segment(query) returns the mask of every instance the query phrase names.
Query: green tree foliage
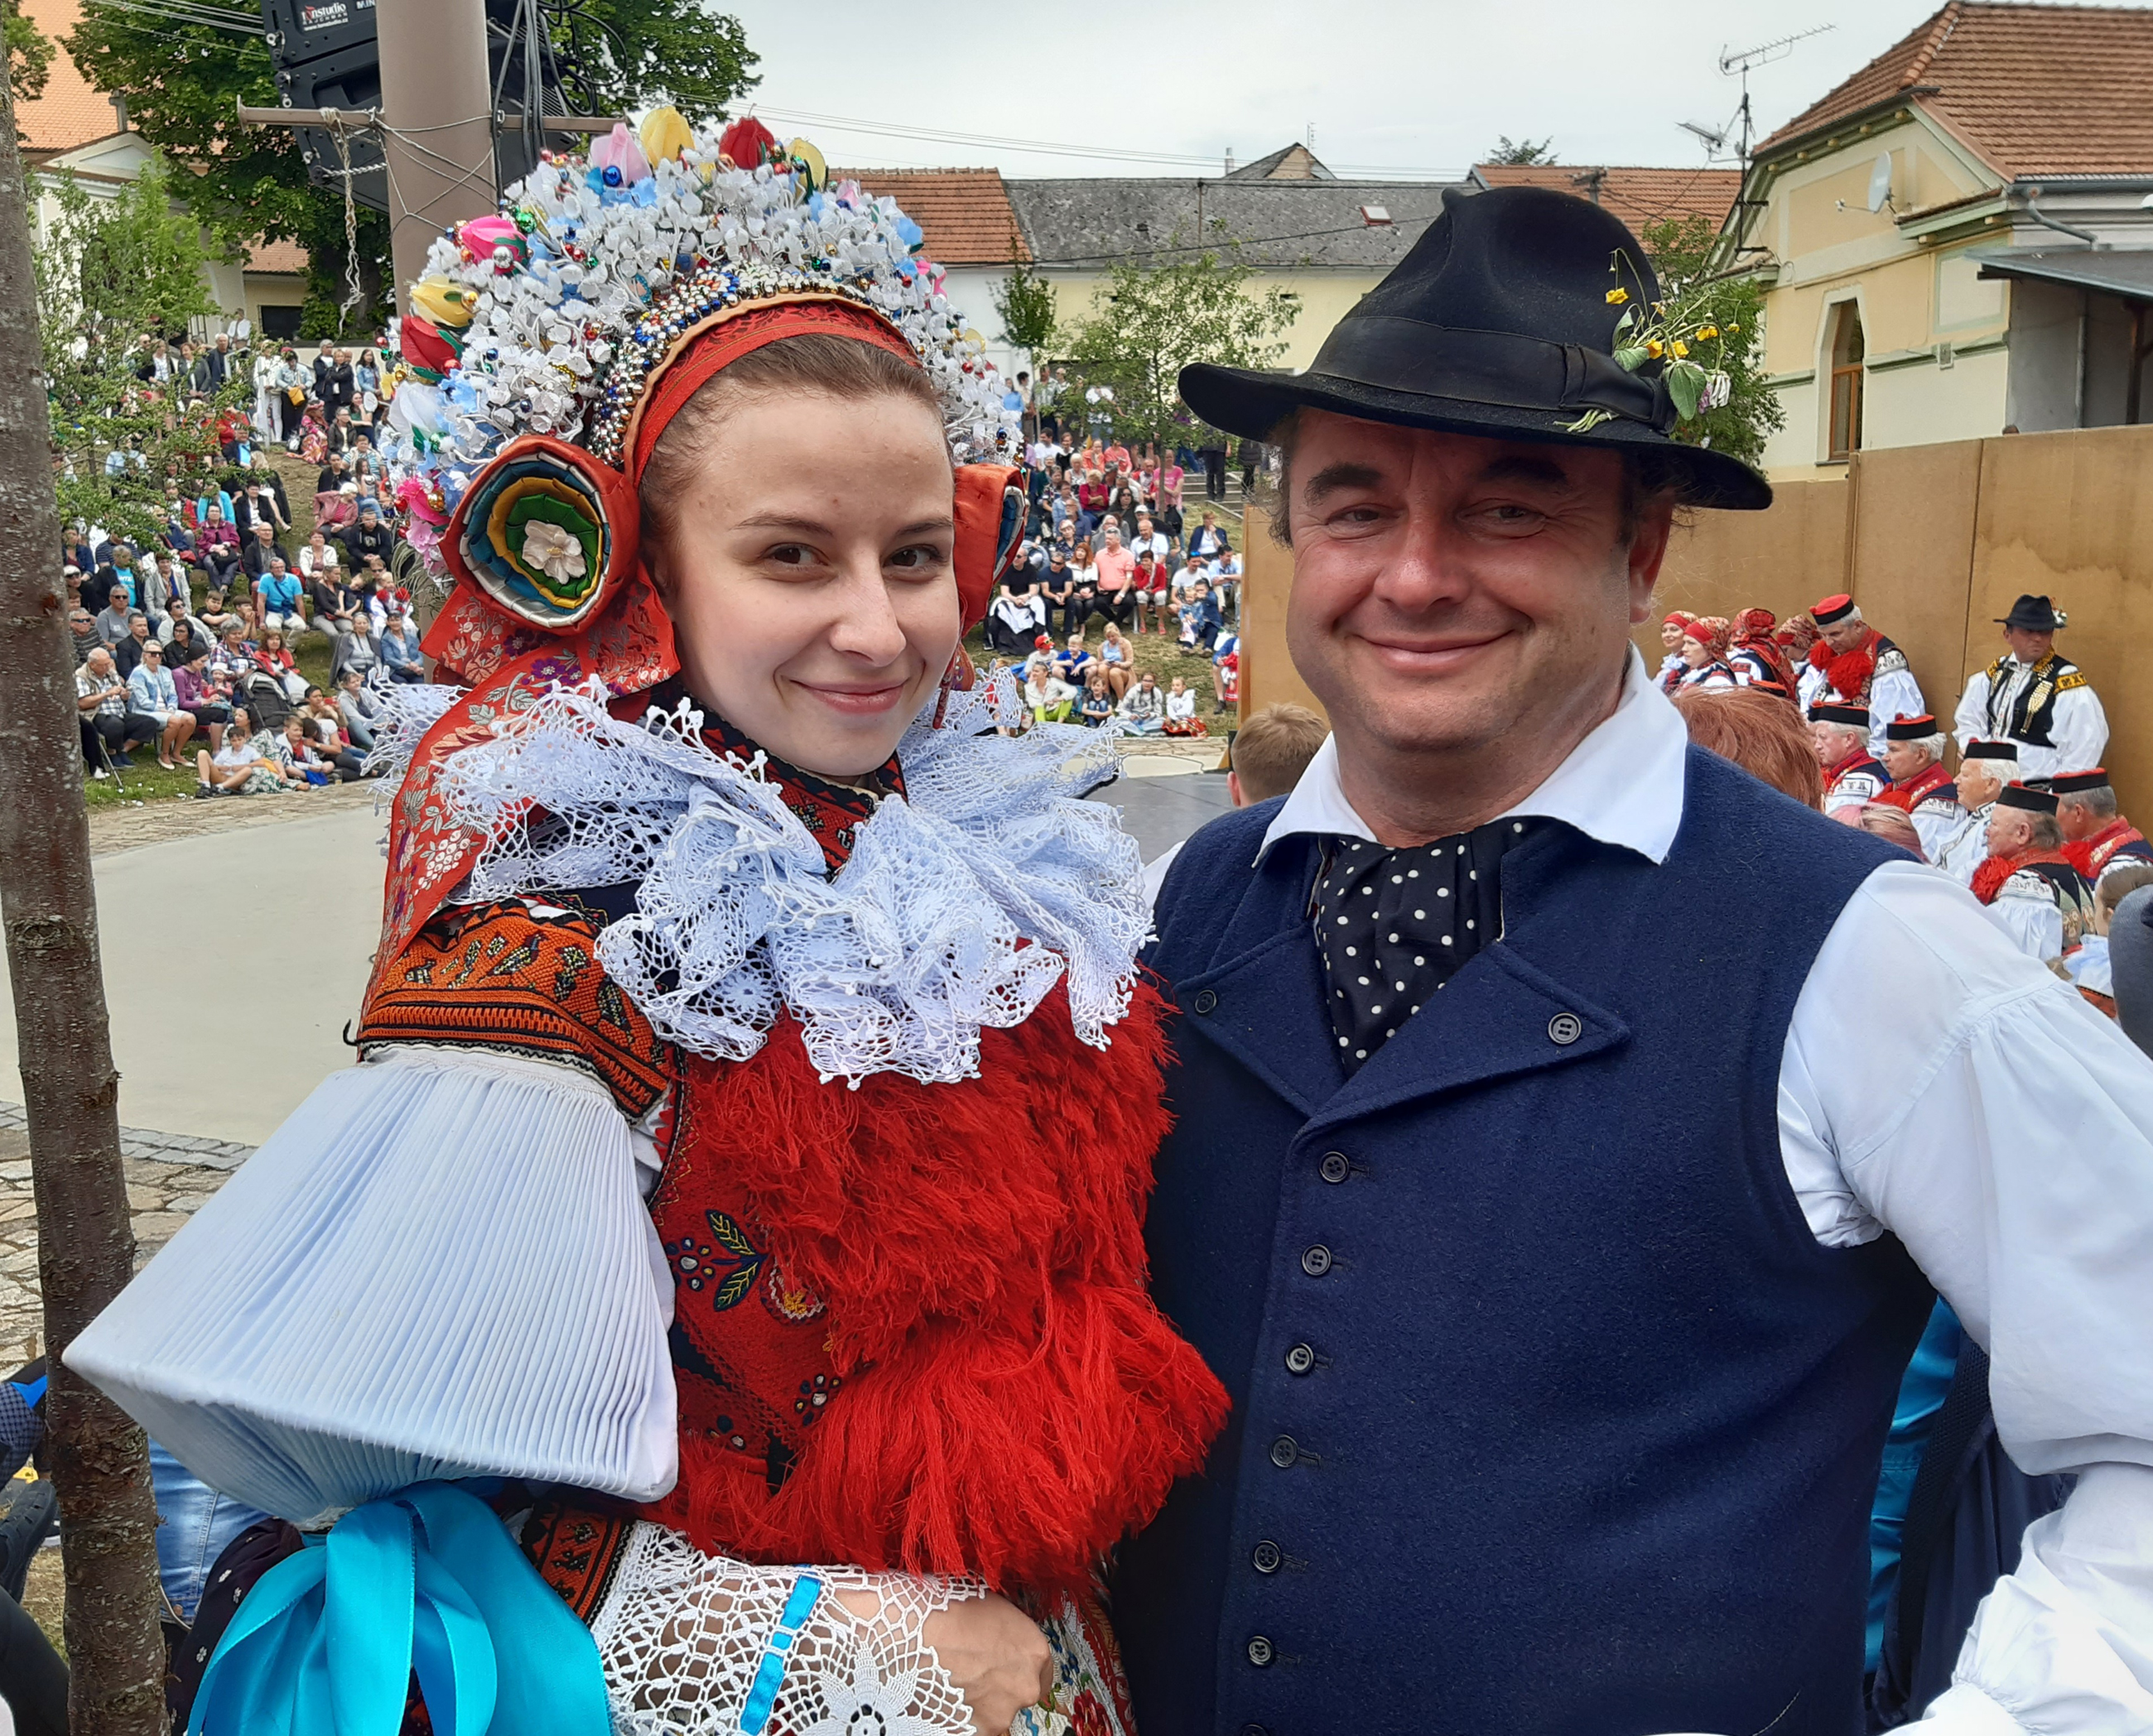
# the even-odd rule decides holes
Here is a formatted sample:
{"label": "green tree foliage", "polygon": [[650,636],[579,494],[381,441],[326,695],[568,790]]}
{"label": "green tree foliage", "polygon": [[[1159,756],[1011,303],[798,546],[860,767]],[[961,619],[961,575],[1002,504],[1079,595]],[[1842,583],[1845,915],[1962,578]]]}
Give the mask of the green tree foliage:
{"label": "green tree foliage", "polygon": [[152,536],[164,520],[164,481],[172,476],[189,485],[216,463],[216,419],[247,400],[251,388],[236,368],[221,393],[183,378],[160,383],[135,377],[145,359],[141,339],[182,338],[190,319],[215,312],[206,292],[198,224],[190,215],[174,209],[171,179],[161,160],[155,160],[115,200],[94,199],[69,175],[57,178],[59,213],[33,249],[41,341],[62,519],[93,521],[137,542]]}
{"label": "green tree foliage", "polygon": [[1057,303],[1054,289],[1042,275],[1020,265],[1000,284],[990,289],[991,300],[1002,323],[1002,339],[1015,348],[1040,358],[1052,348],[1057,326]]}
{"label": "green tree foliage", "polygon": [[1706,445],[1754,464],[1760,464],[1766,439],[1784,424],[1784,411],[1775,392],[1764,383],[1761,355],[1763,291],[1748,277],[1713,275],[1709,266],[1718,232],[1704,218],[1692,215],[1646,225],[1640,236],[1669,297],[1693,296],[1703,316],[1720,330],[1715,364],[1729,377],[1728,402],[1677,425],[1677,439]]}
{"label": "green tree foliage", "polygon": [[54,50],[52,42],[40,31],[35,23],[12,5],[7,6],[0,28],[3,28],[10,89],[16,104],[34,100],[42,94],[47,81]]}
{"label": "green tree foliage", "polygon": [[1559,160],[1552,148],[1552,136],[1536,142],[1528,138],[1514,141],[1507,135],[1500,135],[1496,145],[1484,160],[1492,165],[1524,166],[1552,166]]}
{"label": "green tree foliage", "polygon": [[[247,24],[244,35],[110,8],[88,7],[64,45],[100,93],[125,94],[134,127],[189,177],[187,198],[226,257],[242,257],[257,240],[298,241],[309,254],[309,287],[302,330],[308,337],[354,332],[375,322],[387,309],[389,240],[387,217],[362,207],[356,212],[361,304],[344,314],[349,285],[345,207],[340,188],[311,184],[295,136],[288,129],[243,129],[236,119],[236,103],[275,107],[280,101],[257,6],[232,0],[203,0]],[[753,83],[754,57],[737,20],[705,11],[695,0],[586,0],[574,28],[582,39],[561,44],[584,71],[602,111],[619,113],[670,99],[693,118],[716,114]]]}
{"label": "green tree foliage", "polygon": [[1115,432],[1126,438],[1192,444],[1204,426],[1178,397],[1178,379],[1182,367],[1199,361],[1253,368],[1275,365],[1284,355],[1283,336],[1299,312],[1298,303],[1280,289],[1253,290],[1253,270],[1239,259],[1238,246],[1216,223],[1216,245],[1190,255],[1176,237],[1160,251],[1168,262],[1150,265],[1127,260],[1113,266],[1093,313],[1076,323],[1060,341],[1060,348],[1083,385],[1112,388]]}

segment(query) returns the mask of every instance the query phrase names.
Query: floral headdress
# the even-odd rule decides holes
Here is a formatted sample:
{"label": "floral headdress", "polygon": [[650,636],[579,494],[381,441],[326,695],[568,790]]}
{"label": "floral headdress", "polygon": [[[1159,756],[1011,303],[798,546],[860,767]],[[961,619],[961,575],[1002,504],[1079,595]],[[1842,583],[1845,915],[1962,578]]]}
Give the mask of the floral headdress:
{"label": "floral headdress", "polygon": [[829,180],[820,155],[803,140],[784,145],[752,119],[698,131],[668,107],[576,154],[545,153],[537,170],[503,194],[497,214],[466,221],[435,241],[400,334],[408,374],[390,404],[389,455],[404,473],[398,495],[410,511],[408,540],[454,587],[423,642],[444,673],[470,688],[433,724],[416,749],[393,818],[384,960],[400,949],[464,871],[481,840],[460,833],[434,794],[439,763],[554,685],[596,681],[622,701],[647,691],[678,669],[670,624],[642,561],[636,481],[670,417],[720,368],[762,345],[809,332],[837,333],[899,353],[922,368],[936,388],[957,473],[955,566],[967,622],[978,619],[1016,546],[1024,497],[1009,464],[1016,434],[996,373],[944,294],[941,269],[919,255],[922,231],[893,201]]}

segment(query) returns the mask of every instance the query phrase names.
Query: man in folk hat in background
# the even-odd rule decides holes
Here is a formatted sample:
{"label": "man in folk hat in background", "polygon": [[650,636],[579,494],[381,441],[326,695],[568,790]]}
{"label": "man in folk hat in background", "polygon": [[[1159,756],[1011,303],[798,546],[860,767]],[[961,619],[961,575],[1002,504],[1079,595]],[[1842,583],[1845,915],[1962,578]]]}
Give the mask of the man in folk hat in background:
{"label": "man in folk hat in background", "polygon": [[1677,508],[1759,509],[1769,488],[1726,454],[1677,441],[1670,386],[1614,358],[1621,313],[1660,300],[1641,246],[1603,208],[1521,186],[1456,198],[1299,375],[1193,367],[1180,389],[1206,424],[1275,447],[1295,568],[1287,639],[1334,732],[1289,796],[1218,819],[1188,842],[1159,892],[1153,960],[1173,992],[1175,1129],[1160,1154],[1148,1228],[1156,1296],[1232,1392],[1233,1418],[1206,1464],[1119,1556],[1115,1608],[1143,1729],[1182,1733],[1472,1731],[1478,1736],[1631,1736],[1666,1731],[1852,1736],[1861,1731],[1867,1525],[1895,1395],[1937,1287],[1991,1355],[2001,1437],[2027,1471],[2079,1471],[2077,1491],[1988,1601],[1935,1720],[1939,1736],[2153,1726],[2153,1067],[2068,987],[2016,948],[1962,890],[1860,830],[1831,825],[1687,741],[1634,649]]}
{"label": "man in folk hat in background", "polygon": [[1891,783],[1876,799],[1906,813],[1921,841],[1925,859],[1933,865],[1964,821],[1952,777],[1942,764],[1947,739],[1935,717],[1925,713],[1896,718],[1886,726],[1883,759]]}
{"label": "man in folk hat in background", "polygon": [[1976,738],[2009,739],[2019,745],[2021,774],[2029,779],[2044,779],[2057,773],[2099,765],[2107,746],[2109,728],[2104,709],[2082,671],[2054,650],[2054,636],[2068,622],[2047,596],[2021,595],[2000,622],[2008,652],[1970,678],[1954,716],[1960,747]]}
{"label": "man in folk hat in background", "polygon": [[1921,714],[1927,708],[1905,655],[1895,643],[1869,624],[1850,595],[1837,594],[1818,601],[1810,612],[1820,635],[1799,678],[1799,692],[1805,706],[1823,699],[1866,708],[1871,720],[1871,752],[1881,759],[1887,726],[1896,718]]}
{"label": "man in folk hat in background", "polygon": [[1815,703],[1808,710],[1812,744],[1823,774],[1822,807],[1826,815],[1858,816],[1863,806],[1881,796],[1891,782],[1887,769],[1870,752],[1871,716],[1864,706],[1833,700]]}
{"label": "man in folk hat in background", "polygon": [[2013,782],[2000,791],[1987,822],[1988,858],[1974,873],[1970,890],[2023,951],[2046,965],[2075,950],[2091,927],[2093,905],[2090,886],[2064,850],[2064,839],[2056,820],[2059,798],[2048,789]]}
{"label": "man in folk hat in background", "polygon": [[2057,820],[2065,842],[2064,850],[2080,874],[2095,887],[2105,875],[2115,869],[2153,864],[2153,844],[2120,813],[2115,794],[2105,769],[2098,768],[2062,774],[2049,779],[2049,788],[2058,799]]}
{"label": "man in folk hat in background", "polygon": [[2018,779],[2016,744],[1976,739],[1965,745],[1952,785],[1959,812],[1956,826],[1932,860],[1961,885],[1970,886],[1974,874],[1988,858],[1988,821],[1997,799],[2006,786]]}

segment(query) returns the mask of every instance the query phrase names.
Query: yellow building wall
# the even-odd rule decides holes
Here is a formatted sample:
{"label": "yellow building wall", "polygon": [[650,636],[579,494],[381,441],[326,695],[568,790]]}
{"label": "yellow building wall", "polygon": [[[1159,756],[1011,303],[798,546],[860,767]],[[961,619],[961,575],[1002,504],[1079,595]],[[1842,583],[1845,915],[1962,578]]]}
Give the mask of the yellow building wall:
{"label": "yellow building wall", "polygon": [[[1251,276],[1250,289],[1259,294],[1281,288],[1297,296],[1300,311],[1281,339],[1285,348],[1277,365],[1290,370],[1309,367],[1325,338],[1344,315],[1382,279],[1378,272],[1311,272],[1259,271]],[[1105,274],[1055,274],[1049,278],[1056,296],[1057,319],[1064,327],[1095,316],[1102,310],[1102,298],[1109,281]]]}

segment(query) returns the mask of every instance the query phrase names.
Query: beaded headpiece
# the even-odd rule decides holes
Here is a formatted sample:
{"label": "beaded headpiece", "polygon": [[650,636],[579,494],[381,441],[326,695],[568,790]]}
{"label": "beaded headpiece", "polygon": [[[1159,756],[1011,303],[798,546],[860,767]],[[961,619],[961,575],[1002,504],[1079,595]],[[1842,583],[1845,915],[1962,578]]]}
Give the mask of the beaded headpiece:
{"label": "beaded headpiece", "polygon": [[[408,474],[400,493],[411,510],[410,537],[432,566],[459,581],[426,649],[467,678],[555,637],[580,637],[649,591],[639,566],[634,486],[669,416],[717,367],[758,345],[806,332],[834,332],[903,353],[926,372],[939,398],[953,456],[960,466],[992,463],[1013,451],[1015,430],[981,342],[946,299],[940,268],[918,254],[923,235],[890,199],[869,196],[849,180],[832,186],[819,154],[803,140],[784,146],[752,119],[699,131],[663,108],[633,134],[623,124],[583,155],[548,153],[535,172],[503,195],[500,213],[464,223],[435,242],[400,333],[407,373],[390,405],[391,455]],[[960,477],[959,496],[990,493],[999,534],[1007,477]],[[622,692],[649,682],[648,657],[618,672],[580,662]],[[985,602],[975,557],[961,576],[970,615]],[[996,566],[1008,553],[997,533],[987,556]]]}

